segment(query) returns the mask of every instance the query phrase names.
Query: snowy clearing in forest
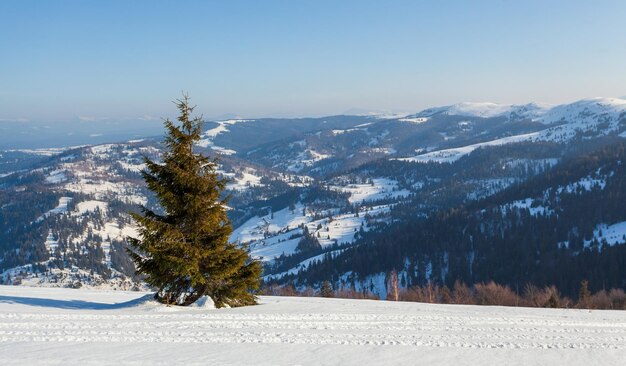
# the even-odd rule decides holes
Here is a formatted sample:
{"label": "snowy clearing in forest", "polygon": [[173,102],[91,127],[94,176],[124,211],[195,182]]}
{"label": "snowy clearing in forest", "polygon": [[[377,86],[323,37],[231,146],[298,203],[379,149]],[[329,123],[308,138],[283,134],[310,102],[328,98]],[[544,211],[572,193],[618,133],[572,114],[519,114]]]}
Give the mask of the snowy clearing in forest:
{"label": "snowy clearing in forest", "polygon": [[233,231],[230,237],[230,241],[249,244],[252,257],[265,261],[270,261],[282,255],[291,255],[297,251],[297,247],[304,234],[302,227],[306,226],[309,232],[315,237],[322,247],[335,244],[350,244],[356,240],[356,235],[360,230],[369,231],[368,220],[375,220],[379,216],[387,214],[390,210],[391,205],[382,205],[362,208],[358,213],[341,214],[334,216],[330,215],[316,220],[312,212],[306,209],[304,205],[298,203],[291,208],[283,209],[260,217],[256,216],[250,219]]}
{"label": "snowy clearing in forest", "polygon": [[330,186],[329,189],[351,194],[348,199],[351,204],[358,204],[366,202],[373,202],[377,200],[390,199],[396,199],[408,196],[411,192],[405,189],[400,189],[396,180],[385,178],[373,178],[370,183],[356,184],[349,184],[345,186]]}
{"label": "snowy clearing in forest", "polygon": [[626,355],[626,312],[586,310],[489,307],[314,298],[261,297],[261,305],[234,309],[213,309],[209,306],[192,308],[167,307],[148,300],[145,292],[100,291],[0,286],[0,352],[3,364],[61,364],[65,365],[134,364],[320,365],[468,364],[475,365],[491,364],[524,365],[528,364],[621,365]]}
{"label": "snowy clearing in forest", "polygon": [[593,239],[598,241],[601,245],[605,243],[611,246],[613,245],[626,243],[626,221],[617,223],[611,225],[603,224],[598,225],[594,231],[594,236],[592,240],[590,240],[586,240],[584,244],[587,248],[591,243]]}

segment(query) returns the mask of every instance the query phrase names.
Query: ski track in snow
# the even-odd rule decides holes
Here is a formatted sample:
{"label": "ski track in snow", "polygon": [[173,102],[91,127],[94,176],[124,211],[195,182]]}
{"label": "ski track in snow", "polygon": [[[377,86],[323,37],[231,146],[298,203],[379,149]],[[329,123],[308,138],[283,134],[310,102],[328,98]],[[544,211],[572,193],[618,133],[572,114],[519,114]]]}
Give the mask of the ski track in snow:
{"label": "ski track in snow", "polygon": [[[66,344],[92,350],[105,343],[109,350],[134,344],[140,348],[175,349],[182,344],[190,344],[200,358],[222,351],[221,345],[232,347],[234,357],[249,344],[264,345],[274,352],[289,352],[289,347],[310,346],[337,346],[347,352],[346,359],[358,362],[362,347],[374,347],[380,352],[395,352],[394,348],[401,347],[402,353],[457,352],[497,349],[507,351],[523,350],[540,354],[546,350],[562,352],[585,350],[587,358],[607,352],[618,360],[626,354],[626,312],[614,311],[563,310],[399,303],[378,301],[307,298],[261,297],[261,306],[219,310],[169,308],[150,302],[137,301],[145,292],[81,291],[65,289],[37,289],[0,286],[0,353],[8,356],[8,361],[17,363],[35,357],[28,349],[46,347],[46,361],[72,361],[72,355],[67,355]],[[315,364],[316,358],[302,354],[301,364]],[[112,352],[104,364],[117,357]],[[354,358],[347,357],[356,350]]]}

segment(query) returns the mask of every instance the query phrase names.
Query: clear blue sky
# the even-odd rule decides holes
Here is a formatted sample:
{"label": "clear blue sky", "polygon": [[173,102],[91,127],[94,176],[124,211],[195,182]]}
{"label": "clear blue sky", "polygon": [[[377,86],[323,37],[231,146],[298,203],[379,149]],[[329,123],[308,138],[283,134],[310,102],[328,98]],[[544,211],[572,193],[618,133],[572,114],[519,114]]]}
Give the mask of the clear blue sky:
{"label": "clear blue sky", "polygon": [[626,1],[267,1],[86,1],[53,1],[1,0],[0,5],[0,120],[17,119],[42,120],[151,118],[173,114],[171,101],[186,89],[205,116],[217,116],[229,113],[249,117],[323,115],[340,113],[354,109],[414,112],[426,107],[466,101],[488,101],[512,103],[535,101],[557,103],[593,96],[626,96]]}

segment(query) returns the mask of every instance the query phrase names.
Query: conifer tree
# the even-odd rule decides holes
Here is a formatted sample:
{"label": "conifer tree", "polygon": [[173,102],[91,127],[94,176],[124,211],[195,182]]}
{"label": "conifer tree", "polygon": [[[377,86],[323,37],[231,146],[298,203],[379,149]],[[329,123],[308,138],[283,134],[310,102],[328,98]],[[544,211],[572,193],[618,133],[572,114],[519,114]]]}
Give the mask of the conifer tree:
{"label": "conifer tree", "polygon": [[228,241],[232,228],[225,210],[226,199],[221,198],[226,182],[217,173],[217,159],[210,159],[194,152],[194,144],[201,139],[202,117],[190,117],[195,107],[190,106],[188,96],[184,94],[175,103],[180,113],[177,124],[167,119],[164,123],[167,133],[161,165],[145,157],[146,170],[142,173],[148,187],[155,195],[160,205],[160,210],[153,210],[143,207],[142,214],[132,214],[139,227],[140,239],[129,238],[130,249],[129,253],[136,265],[138,273],[143,274],[146,282],[157,289],[155,299],[166,304],[189,305],[205,294],[210,296],[217,307],[250,305],[257,303],[253,292],[258,289],[262,269],[259,263],[250,259],[246,249]]}
{"label": "conifer tree", "polygon": [[321,296],[331,298],[329,297],[334,297],[334,292],[332,288],[332,286],[329,281],[324,281],[321,287],[320,292]]}

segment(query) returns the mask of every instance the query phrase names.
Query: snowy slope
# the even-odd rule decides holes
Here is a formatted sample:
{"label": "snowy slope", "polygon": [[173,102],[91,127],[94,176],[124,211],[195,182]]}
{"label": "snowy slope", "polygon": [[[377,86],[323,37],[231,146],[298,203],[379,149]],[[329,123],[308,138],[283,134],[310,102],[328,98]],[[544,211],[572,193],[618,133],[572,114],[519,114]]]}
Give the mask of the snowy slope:
{"label": "snowy slope", "polygon": [[362,227],[364,231],[370,230],[367,225],[369,220],[373,220],[377,217],[386,215],[390,210],[390,205],[381,205],[361,208],[358,213],[341,214],[333,216],[328,214],[321,218],[314,218],[314,213],[299,203],[292,210],[287,208],[260,217],[256,216],[250,219],[233,231],[230,237],[230,241],[249,244],[252,257],[265,261],[270,261],[283,254],[289,255],[294,253],[300,240],[302,239],[303,227],[306,226],[308,230],[318,241],[322,247],[334,244],[347,244],[355,241],[355,235]]}
{"label": "snowy slope", "polygon": [[343,252],[343,249],[340,249],[326,253],[325,253],[308,258],[298,264],[292,268],[286,271],[279,273],[275,274],[267,275],[263,277],[264,280],[279,279],[287,275],[293,275],[297,274],[301,270],[305,270],[312,263],[320,261],[323,261],[324,257],[328,255],[332,256],[333,258],[342,252]]}
{"label": "snowy slope", "polygon": [[147,300],[143,292],[93,291],[0,286],[0,350],[3,365],[53,364],[72,365],[133,364],[286,365],[409,365],[413,364],[444,365],[486,365],[621,365],[626,355],[626,312],[463,306],[375,301],[310,298],[262,297],[260,306],[231,309],[165,307]]}
{"label": "snowy slope", "polygon": [[508,210],[513,210],[511,209],[520,210],[528,210],[530,215],[534,216],[545,215],[549,215],[554,214],[553,210],[549,208],[535,203],[532,198],[528,198],[521,200],[517,200],[511,203],[505,205],[501,207],[503,214]]}
{"label": "snowy slope", "polygon": [[414,115],[416,117],[429,117],[438,114],[457,115],[462,116],[488,118],[505,116],[505,117],[513,115],[519,118],[536,118],[542,115],[550,106],[543,104],[531,103],[522,105],[508,104],[502,104],[486,102],[465,102],[447,106],[428,108]]}
{"label": "snowy slope", "polygon": [[474,144],[457,148],[455,148],[440,150],[418,155],[413,157],[405,158],[398,158],[397,160],[412,162],[437,162],[442,163],[449,162],[453,162],[481,147],[494,146],[499,146],[507,144],[534,140],[541,134],[537,132],[532,133],[507,137],[486,142]]}
{"label": "snowy slope", "polygon": [[[521,142],[528,142],[549,141],[563,143],[571,141],[576,135],[585,134],[592,136],[602,136],[612,133],[619,132],[626,127],[626,100],[617,98],[590,98],[567,104],[550,107],[536,104],[516,105],[485,103],[463,103],[450,106],[426,109],[414,116],[421,117],[426,117],[442,113],[453,115],[487,118],[505,116],[518,119],[528,119],[550,127],[540,131],[520,135],[516,135],[470,145],[435,151],[406,158],[398,159],[413,162],[428,162],[451,163],[479,148],[487,146],[497,146]],[[618,135],[624,138],[624,132]]]}
{"label": "snowy slope", "polygon": [[560,105],[554,107],[547,110],[540,116],[534,119],[540,122],[546,124],[580,120],[584,121],[589,119],[590,121],[605,117],[616,119],[622,113],[626,111],[626,100],[619,98],[599,98],[590,98],[577,101],[573,103]]}
{"label": "snowy slope", "polygon": [[398,189],[398,181],[387,178],[373,178],[370,184],[351,184],[344,186],[329,186],[330,189],[351,194],[348,201],[353,204],[358,203],[370,202],[378,200],[394,198],[399,198],[408,196],[411,192],[405,189]]}
{"label": "snowy slope", "polygon": [[236,119],[230,119],[232,120],[217,121],[217,126],[208,130],[203,133],[203,138],[196,144],[201,147],[209,148],[222,154],[229,155],[235,154],[236,151],[222,147],[214,145],[213,140],[220,134],[225,133],[229,131],[228,127],[238,123],[250,122],[254,120]]}
{"label": "snowy slope", "polygon": [[[598,225],[594,231],[594,235],[593,239],[598,241],[601,245],[605,243],[611,246],[617,244],[622,244],[626,243],[626,221],[617,223],[611,225],[603,224]],[[593,240],[585,241],[585,246],[589,246]]]}
{"label": "snowy slope", "polygon": [[541,103],[531,103],[518,105],[514,104],[502,104],[487,102],[465,102],[447,106],[428,108],[412,116],[408,116],[405,118],[422,117],[429,117],[438,114],[485,118],[504,117],[526,118],[538,121],[546,124],[604,114],[613,115],[618,115],[626,109],[626,99],[620,98],[607,98],[598,97],[584,99],[571,103],[553,106]]}
{"label": "snowy slope", "polygon": [[39,221],[43,220],[46,217],[48,217],[52,215],[59,214],[67,213],[68,209],[68,203],[72,201],[72,197],[61,197],[59,200],[58,205],[54,208],[45,213],[42,217],[38,218]]}
{"label": "snowy slope", "polygon": [[[481,147],[494,146],[523,142],[552,141],[550,142],[565,143],[571,141],[576,135],[602,136],[618,132],[626,127],[626,100],[615,98],[593,98],[582,100],[574,103],[561,105],[550,108],[545,107],[533,109],[528,109],[526,116],[535,121],[551,127],[536,132],[512,136],[465,146],[434,151],[407,158],[399,158],[398,160],[413,162],[453,162]],[[436,113],[456,114],[483,117],[493,117],[513,113],[523,113],[513,107],[516,106],[496,105],[489,103],[473,103],[447,107],[436,108],[427,111],[437,111]],[[619,136],[624,138],[624,131]]]}

